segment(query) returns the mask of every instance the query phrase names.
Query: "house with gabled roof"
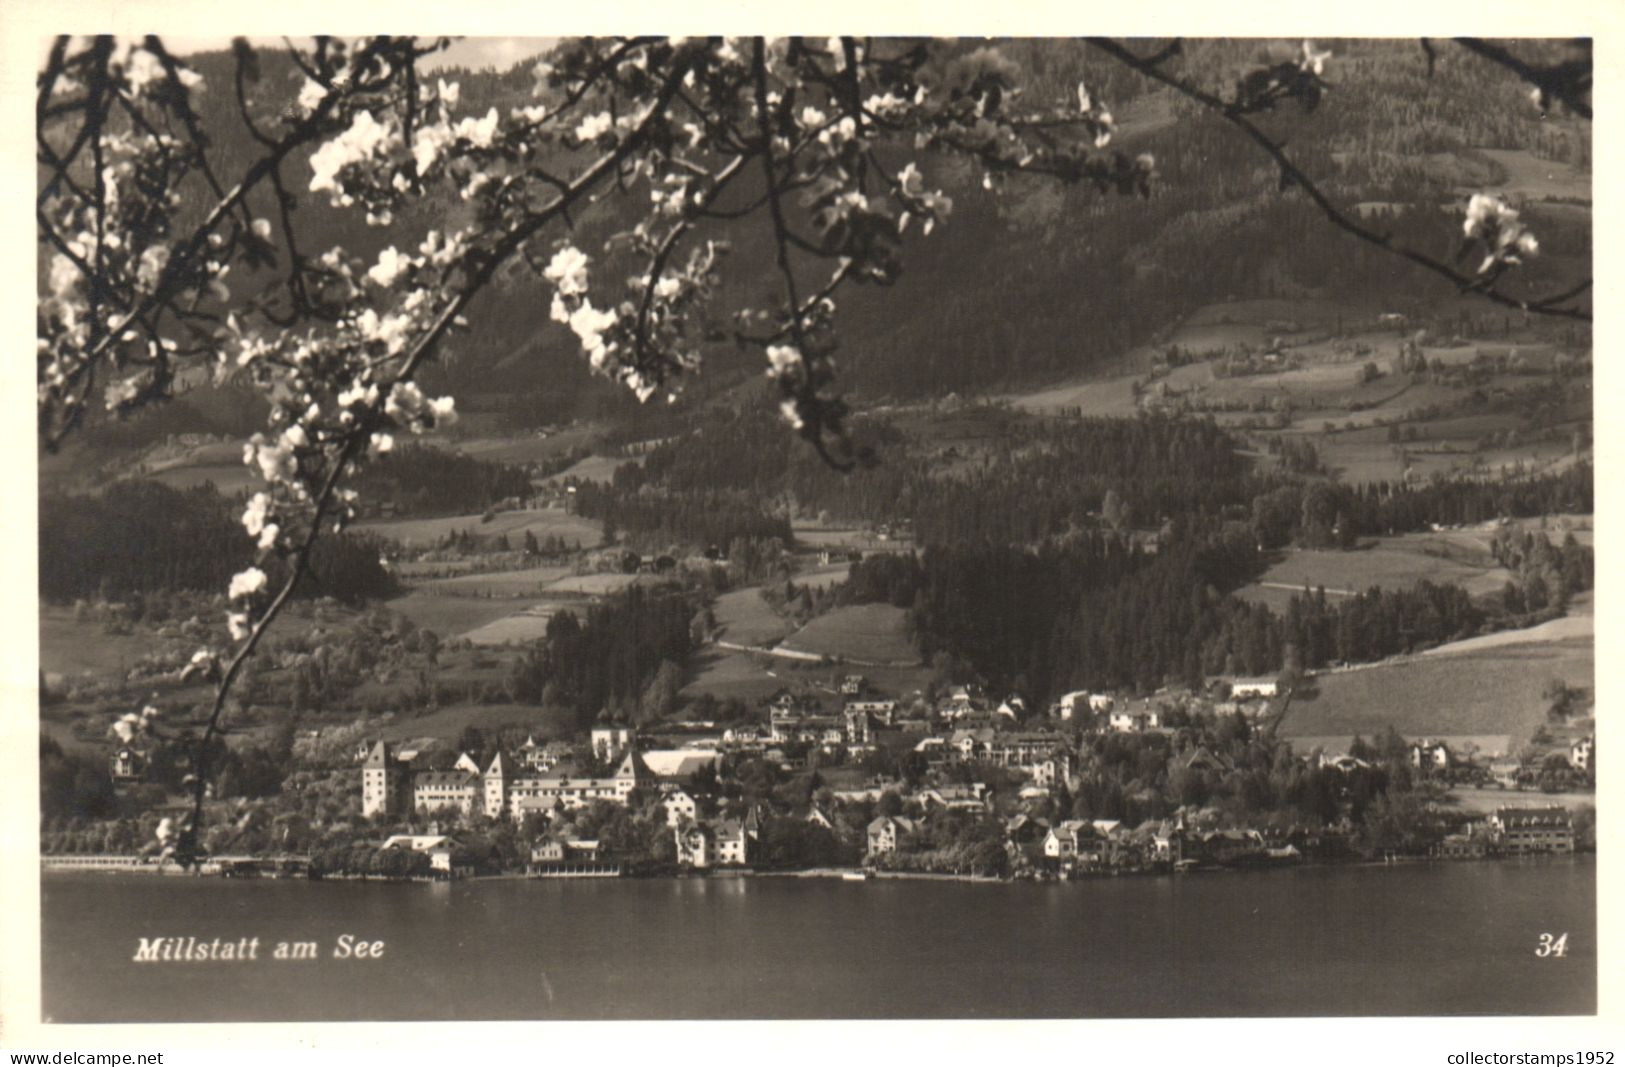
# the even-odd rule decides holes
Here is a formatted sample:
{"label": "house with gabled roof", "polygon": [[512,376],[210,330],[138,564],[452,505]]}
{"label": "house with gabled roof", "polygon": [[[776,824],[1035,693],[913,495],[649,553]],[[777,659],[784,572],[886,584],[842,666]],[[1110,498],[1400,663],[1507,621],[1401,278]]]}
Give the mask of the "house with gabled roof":
{"label": "house with gabled roof", "polygon": [[1094,836],[1093,828],[1084,820],[1070,819],[1051,827],[1043,839],[1043,852],[1046,857],[1059,860],[1075,858],[1081,853]]}
{"label": "house with gabled roof", "polygon": [[714,825],[713,838],[716,848],[716,862],[721,865],[744,865],[748,862],[749,844],[753,835],[747,832],[743,823],[736,820],[728,820]]}
{"label": "house with gabled roof", "polygon": [[715,835],[709,827],[699,822],[692,822],[674,829],[677,863],[681,866],[703,869],[713,866],[717,861]]}
{"label": "house with gabled roof", "polygon": [[1185,761],[1186,768],[1194,770],[1198,769],[1221,773],[1229,769],[1228,761],[1212,752],[1205,746],[1199,746]]}
{"label": "house with gabled roof", "polygon": [[920,795],[927,806],[934,804],[950,811],[983,811],[987,802],[985,784],[979,782],[968,785],[944,785],[927,789]]}
{"label": "house with gabled roof", "polygon": [[1591,772],[1594,749],[1594,736],[1588,735],[1578,739],[1571,745],[1569,759],[1571,767],[1582,772]]}
{"label": "house with gabled roof", "polygon": [[871,857],[890,854],[897,852],[905,835],[913,833],[915,828],[913,820],[900,816],[878,816],[869,823],[867,829],[868,853]]}

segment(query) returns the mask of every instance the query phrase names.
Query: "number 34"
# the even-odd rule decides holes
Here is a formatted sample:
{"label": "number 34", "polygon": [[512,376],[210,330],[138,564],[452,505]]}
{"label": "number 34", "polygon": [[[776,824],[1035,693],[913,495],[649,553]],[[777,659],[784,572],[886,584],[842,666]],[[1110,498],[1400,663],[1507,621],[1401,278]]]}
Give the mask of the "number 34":
{"label": "number 34", "polygon": [[1542,958],[1551,957],[1562,957],[1566,955],[1566,945],[1568,934],[1565,932],[1555,937],[1550,933],[1542,933],[1539,937],[1539,945],[1535,951],[1535,955]]}

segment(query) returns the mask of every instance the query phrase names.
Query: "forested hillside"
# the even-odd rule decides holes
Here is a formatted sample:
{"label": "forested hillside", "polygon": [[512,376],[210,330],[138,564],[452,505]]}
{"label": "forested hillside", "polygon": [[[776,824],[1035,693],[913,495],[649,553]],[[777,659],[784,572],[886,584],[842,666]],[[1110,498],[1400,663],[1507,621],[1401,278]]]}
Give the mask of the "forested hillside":
{"label": "forested hillside", "polygon": [[[1117,110],[1124,146],[1154,154],[1159,176],[1150,199],[1105,198],[1092,189],[1024,177],[991,194],[967,166],[928,157],[923,168],[955,200],[951,222],[909,249],[900,280],[886,291],[857,289],[843,300],[842,384],[859,395],[900,397],[993,389],[1097,369],[1132,346],[1150,341],[1182,314],[1218,298],[1318,291],[1355,305],[1406,305],[1452,295],[1418,269],[1332,229],[1305,197],[1280,190],[1269,161],[1225,124],[1073,40],[1001,42],[1027,75],[1027,99],[1064,101],[1085,80]],[[1456,50],[1442,51],[1434,70],[1411,41],[1327,41],[1336,59],[1327,74],[1334,89],[1311,115],[1294,108],[1263,120],[1309,174],[1341,203],[1378,205],[1394,235],[1447,260],[1456,250],[1465,188],[1495,181],[1498,165],[1475,148],[1529,149],[1543,158],[1588,165],[1590,140],[1572,120],[1542,119],[1506,72]],[[550,320],[540,280],[519,266],[480,299],[425,384],[455,393],[463,410],[499,413],[519,428],[580,416],[626,415],[636,403],[590,374],[567,331]],[[309,163],[296,156],[286,168],[299,209],[290,217],[302,251],[311,256],[337,244],[365,256],[468,221],[461,202],[425,202],[384,232],[304,191]],[[1543,247],[1519,283],[1535,291],[1590,271],[1589,221],[1536,203],[1524,205]],[[201,94],[198,105],[224,173],[254,152],[231,90],[231,56],[221,53],[192,60],[218,90]],[[719,220],[698,231],[729,242],[724,291],[742,299],[757,296],[770,258],[767,232],[758,225]],[[525,64],[505,73],[445,70],[440,76],[461,84],[461,111],[473,115],[533,103],[534,78]],[[1222,91],[1263,47],[1256,42],[1196,41],[1175,61],[1185,77]],[[273,122],[303,80],[282,56],[267,50],[247,93],[256,122]],[[710,345],[700,397],[760,371],[755,358],[725,341]],[[585,241],[625,227],[645,205],[640,194],[595,203],[573,221]],[[718,210],[749,203],[760,191],[742,179]],[[233,281],[239,298],[252,296],[264,275]],[[572,162],[562,148],[552,164],[568,172]],[[727,332],[726,307],[718,307],[717,326]],[[255,211],[277,218],[268,201]],[[279,224],[271,243],[286,244]]]}

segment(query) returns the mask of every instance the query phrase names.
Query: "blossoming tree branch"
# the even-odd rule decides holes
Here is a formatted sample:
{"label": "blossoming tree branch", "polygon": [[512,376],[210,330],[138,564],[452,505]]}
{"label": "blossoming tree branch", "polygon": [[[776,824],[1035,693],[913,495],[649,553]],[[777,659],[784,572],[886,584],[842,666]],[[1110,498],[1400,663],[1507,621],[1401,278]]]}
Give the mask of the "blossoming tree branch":
{"label": "blossoming tree branch", "polygon": [[[230,582],[220,640],[196,652],[190,671],[214,683],[198,752],[207,752],[242,666],[290,598],[323,529],[340,529],[358,513],[349,476],[404,435],[446,426],[457,417],[453,398],[425,396],[416,377],[498,274],[527,274],[594,369],[646,398],[671,394],[699,367],[704,343],[729,339],[761,350],[787,425],[838,468],[865,459],[845,436],[846,406],[836,388],[837,299],[846,286],[891,284],[901,272],[904,246],[947,222],[954,204],[926,175],[935,160],[951,155],[973,162],[990,190],[1013,174],[1037,175],[1110,193],[1151,195],[1156,161],[1117,149],[1110,106],[1086,83],[1062,100],[1027,100],[1018,68],[994,47],[902,39],[608,38],[568,41],[536,68],[534,104],[476,115],[459,106],[459,86],[422,74],[421,61],[450,42],[397,37],[287,44],[303,84],[291,102],[260,100],[260,57],[244,39],[235,42],[232,84],[210,85],[159,39],[60,38],[38,77],[36,154],[42,177],[35,212],[44,253],[37,364],[40,436],[54,448],[97,406],[122,416],[206,380],[251,382],[271,402],[269,425],[245,444],[244,460],[264,481],[241,517],[255,556]],[[1326,91],[1329,54],[1306,42],[1294,57],[1250,71],[1228,96],[1193,87],[1166,71],[1179,43],[1144,58],[1115,41],[1092,41],[1093,48],[1236,122],[1337,224],[1379,244],[1387,240],[1343,215],[1248,118],[1281,103],[1312,110]],[[1533,302],[1508,296],[1497,287],[1539,244],[1506,203],[1480,194],[1467,203],[1463,242],[1480,253],[1476,272],[1393,248],[1469,289],[1534,312],[1589,318],[1568,293]],[[293,215],[314,195],[383,227],[428,197],[465,204],[456,222],[366,262],[346,247],[306,248]],[[720,230],[744,218],[770,230],[775,296],[745,307],[722,304]],[[228,94],[257,151],[236,173],[218,173],[196,102],[203,93]],[[1585,106],[1590,72],[1534,68],[1487,46],[1473,50],[1531,82],[1540,105]],[[575,218],[606,197],[637,198],[636,223],[590,249],[577,245]],[[206,786],[202,767],[193,768],[194,809],[178,835],[177,855],[195,857]]]}

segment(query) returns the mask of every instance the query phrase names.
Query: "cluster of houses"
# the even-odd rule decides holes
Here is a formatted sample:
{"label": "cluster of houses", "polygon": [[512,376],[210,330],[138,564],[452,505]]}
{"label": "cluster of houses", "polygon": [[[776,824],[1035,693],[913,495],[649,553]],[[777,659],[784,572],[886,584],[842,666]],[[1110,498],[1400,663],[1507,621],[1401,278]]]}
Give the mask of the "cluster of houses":
{"label": "cluster of houses", "polygon": [[[680,866],[701,869],[750,865],[755,857],[764,815],[757,807],[724,815],[707,792],[694,789],[695,775],[710,768],[720,778],[736,757],[765,759],[791,772],[806,765],[815,750],[836,754],[849,767],[884,744],[895,753],[915,753],[929,771],[970,764],[1019,771],[1018,802],[1043,800],[1065,786],[1075,789],[1075,727],[1096,732],[1168,732],[1169,703],[1081,691],[1067,694],[1038,717],[1015,695],[996,702],[969,685],[950,688],[934,701],[900,701],[870,693],[865,679],[853,674],[829,689],[839,708],[831,711],[819,692],[782,690],[767,701],[763,720],[744,724],[687,723],[671,726],[658,741],[626,726],[603,725],[589,734],[597,771],[580,769],[571,742],[527,740],[511,752],[497,752],[483,768],[465,752],[451,765],[425,766],[417,753],[379,741],[364,747],[361,763],[363,813],[371,817],[446,810],[521,823],[536,814],[549,824],[568,824],[560,816],[603,802],[626,806],[634,795],[658,797]],[[876,802],[893,793],[913,812],[962,812],[1004,820],[1004,844],[1014,864],[1062,872],[1284,862],[1299,859],[1302,840],[1172,818],[1130,825],[1114,820],[1046,819],[1027,803],[995,805],[991,792],[981,783],[947,784],[964,773],[927,775],[935,784],[911,789],[900,780],[827,774],[829,803]],[[1542,812],[1537,816],[1506,809],[1463,840],[1449,842],[1450,854],[1571,850],[1574,836],[1566,815]],[[859,844],[870,863],[894,863],[924,846],[917,820],[894,809],[870,820]],[[532,865],[590,872],[610,864],[595,841],[548,835],[534,848]],[[1273,679],[1232,679],[1222,703],[1256,715],[1275,694]],[[1417,767],[1449,768],[1457,758],[1443,741],[1419,739],[1410,748]],[[1231,768],[1223,756],[1200,746],[1179,756],[1187,769],[1223,773]],[[1347,754],[1321,756],[1320,762],[1351,773],[1367,763]],[[813,803],[803,817],[833,831],[832,813]],[[1574,746],[1576,767],[1590,766],[1591,738]]]}
{"label": "cluster of houses", "polygon": [[[1532,783],[1543,765],[1512,757],[1503,757],[1482,761],[1470,753],[1455,750],[1443,739],[1421,738],[1409,743],[1409,760],[1413,767],[1426,773],[1467,780],[1477,780],[1504,788],[1518,788]],[[1563,757],[1568,769],[1582,777],[1591,777],[1594,771],[1594,734],[1573,738],[1567,746],[1556,750]]]}
{"label": "cluster of houses", "polygon": [[576,769],[571,746],[557,742],[539,745],[531,738],[514,754],[496,752],[483,770],[469,754],[461,753],[449,769],[413,767],[418,753],[394,748],[382,740],[369,747],[362,765],[362,813],[368,817],[393,815],[420,810],[431,812],[449,809],[465,816],[478,813],[492,819],[510,818],[519,823],[532,813],[550,817],[556,812],[579,810],[600,801],[625,805],[635,790],[654,787],[667,794],[705,767],[719,765],[721,752],[700,750],[636,751],[630,727],[609,727],[592,731],[591,742],[597,758],[616,767],[603,776]]}

